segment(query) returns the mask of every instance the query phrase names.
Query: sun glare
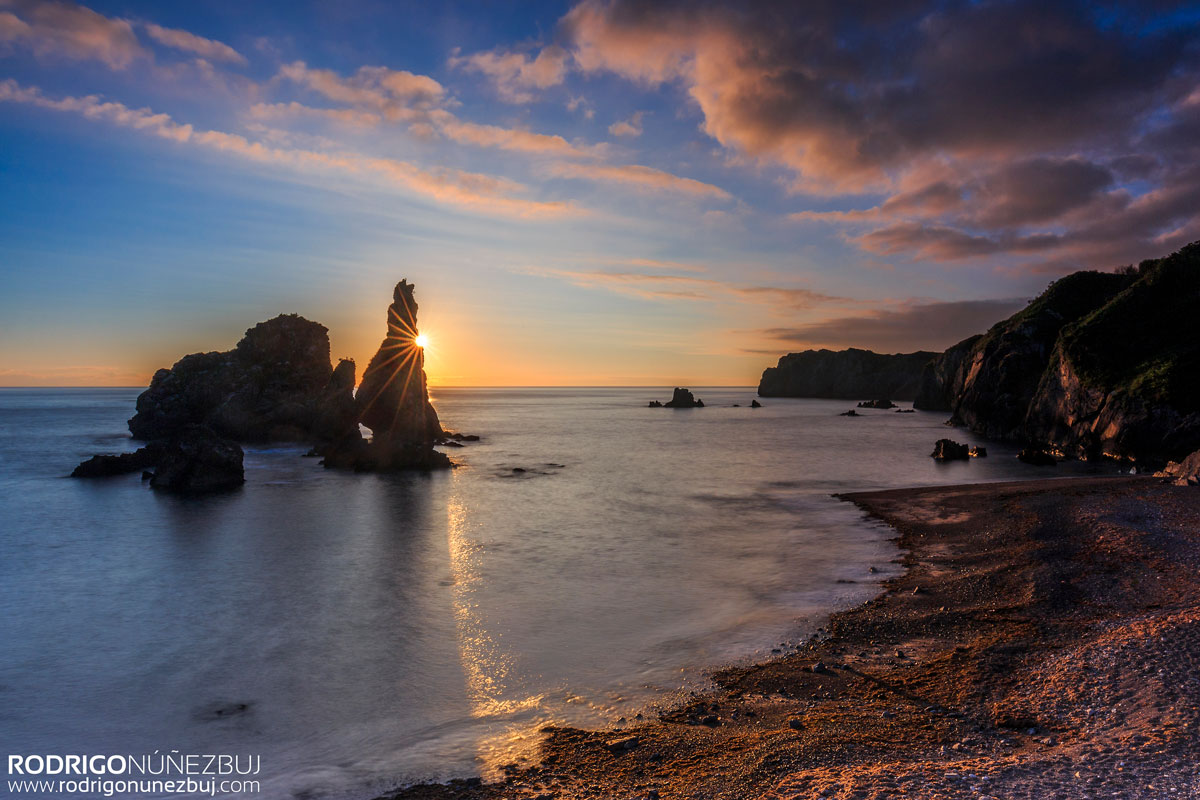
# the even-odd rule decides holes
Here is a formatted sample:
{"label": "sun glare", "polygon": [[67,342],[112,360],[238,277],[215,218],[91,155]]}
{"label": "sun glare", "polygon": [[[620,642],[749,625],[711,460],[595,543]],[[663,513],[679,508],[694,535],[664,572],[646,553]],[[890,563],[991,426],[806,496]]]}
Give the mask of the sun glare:
{"label": "sun glare", "polygon": [[428,345],[429,339],[425,334],[420,334],[415,337],[415,344],[419,347],[424,348]]}

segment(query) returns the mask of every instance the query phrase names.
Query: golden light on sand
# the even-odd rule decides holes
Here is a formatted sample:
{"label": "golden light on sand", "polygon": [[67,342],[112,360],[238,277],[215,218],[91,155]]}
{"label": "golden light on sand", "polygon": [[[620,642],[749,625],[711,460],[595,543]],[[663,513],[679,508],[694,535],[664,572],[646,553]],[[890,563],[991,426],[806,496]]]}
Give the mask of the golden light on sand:
{"label": "golden light on sand", "polygon": [[428,345],[429,339],[425,334],[420,334],[415,337],[415,344],[419,347],[424,348]]}

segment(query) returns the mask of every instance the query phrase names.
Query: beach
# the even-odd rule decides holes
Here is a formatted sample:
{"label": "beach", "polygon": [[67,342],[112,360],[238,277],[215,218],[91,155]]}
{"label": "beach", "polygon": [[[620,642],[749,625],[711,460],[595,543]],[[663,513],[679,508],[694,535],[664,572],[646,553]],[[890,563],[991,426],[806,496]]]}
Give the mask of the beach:
{"label": "beach", "polygon": [[1144,477],[1059,479],[854,493],[841,497],[894,528],[905,573],[885,582],[875,599],[832,616],[824,630],[789,654],[714,674],[715,688],[675,707],[606,730],[546,729],[539,764],[510,766],[499,782],[462,781],[409,787],[388,798],[813,798],[1147,798],[1200,796],[1200,678],[1200,612],[1197,601],[1200,578],[1200,492]]}

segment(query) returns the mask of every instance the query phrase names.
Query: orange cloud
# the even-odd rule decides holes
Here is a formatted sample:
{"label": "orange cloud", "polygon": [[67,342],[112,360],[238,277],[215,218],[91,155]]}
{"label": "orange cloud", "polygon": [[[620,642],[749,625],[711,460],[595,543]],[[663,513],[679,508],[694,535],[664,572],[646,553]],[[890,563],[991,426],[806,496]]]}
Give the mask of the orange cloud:
{"label": "orange cloud", "polygon": [[131,109],[119,103],[102,101],[94,96],[53,99],[45,97],[37,87],[23,87],[11,78],[0,83],[0,102],[17,102],[53,110],[79,113],[88,119],[100,119],[181,143],[185,143],[263,163],[307,169],[319,169],[387,183],[439,202],[489,214],[529,218],[559,217],[583,213],[570,203],[537,201],[519,197],[527,188],[509,179],[446,168],[424,169],[408,162],[348,152],[327,153],[304,149],[275,147],[251,141],[240,135],[215,130],[197,131],[189,124],[178,124],[169,115],[144,109]]}
{"label": "orange cloud", "polygon": [[719,187],[693,179],[677,176],[661,170],[639,165],[626,165],[618,166],[559,162],[550,167],[551,174],[560,177],[624,184],[656,191],[665,191],[687,194],[692,196],[724,200],[732,199],[731,195]]}
{"label": "orange cloud", "polygon": [[543,48],[533,59],[526,53],[506,51],[493,51],[481,52],[466,56],[454,56],[449,59],[448,65],[482,73],[491,79],[502,99],[515,103],[528,103],[534,99],[532,89],[544,89],[561,84],[566,74],[568,56],[565,50],[555,44]]}
{"label": "orange cloud", "polygon": [[151,23],[146,23],[142,26],[150,37],[161,44],[174,49],[196,54],[206,59],[244,65],[248,62],[245,57],[228,45],[218,41],[205,38],[180,29],[170,29]]}
{"label": "orange cloud", "polygon": [[32,2],[14,5],[20,17],[11,12],[0,12],[0,41],[25,43],[39,56],[56,55],[78,60],[97,60],[114,69],[123,70],[135,60],[149,55],[139,42],[130,22],[106,17],[82,6],[57,2]]}

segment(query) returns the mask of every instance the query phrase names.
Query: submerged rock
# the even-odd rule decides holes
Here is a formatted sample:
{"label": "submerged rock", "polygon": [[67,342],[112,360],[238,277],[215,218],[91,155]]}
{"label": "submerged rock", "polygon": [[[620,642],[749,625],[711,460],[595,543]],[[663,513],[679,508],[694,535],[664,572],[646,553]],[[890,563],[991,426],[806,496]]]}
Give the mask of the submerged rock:
{"label": "submerged rock", "polygon": [[839,416],[851,417],[855,417],[860,416],[855,409],[851,409],[847,411],[840,413]]}
{"label": "submerged rock", "polygon": [[878,400],[862,401],[857,404],[857,408],[887,409],[891,409],[896,407],[895,403],[888,399],[876,399]]}
{"label": "submerged rock", "polygon": [[675,408],[699,408],[704,407],[703,401],[695,398],[690,390],[683,388],[676,387],[673,392],[672,400],[664,404],[664,407]]}
{"label": "submerged rock", "polygon": [[949,439],[944,438],[936,441],[934,450],[930,456],[940,461],[959,460],[968,460],[970,456],[970,449],[968,445],[959,443]]}

